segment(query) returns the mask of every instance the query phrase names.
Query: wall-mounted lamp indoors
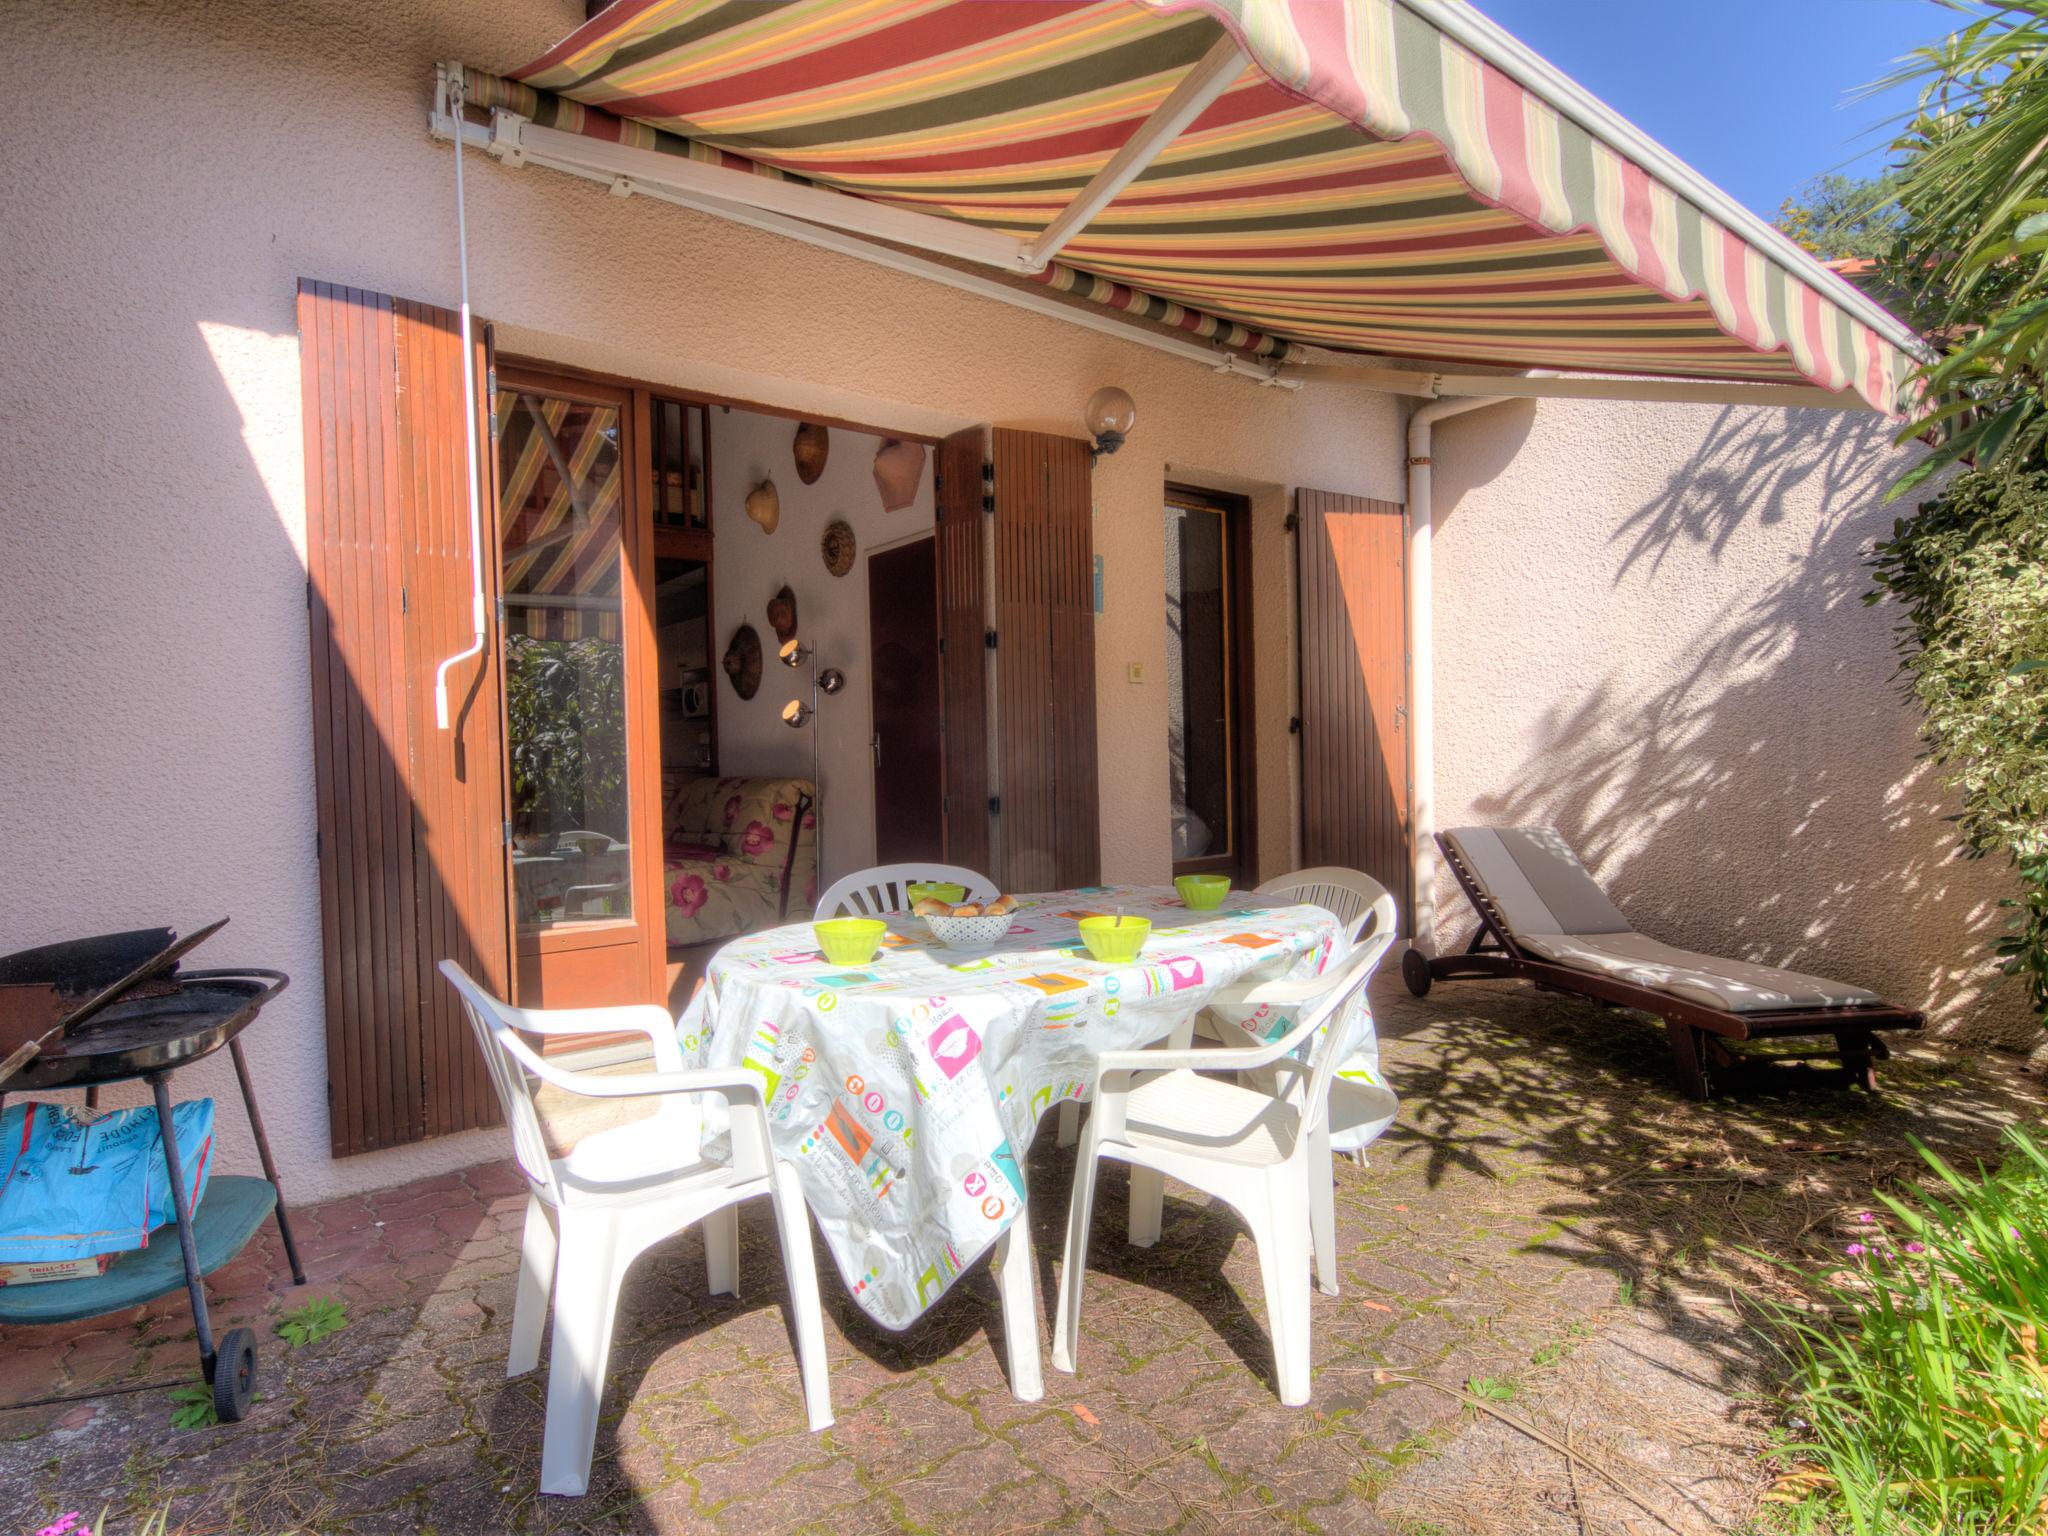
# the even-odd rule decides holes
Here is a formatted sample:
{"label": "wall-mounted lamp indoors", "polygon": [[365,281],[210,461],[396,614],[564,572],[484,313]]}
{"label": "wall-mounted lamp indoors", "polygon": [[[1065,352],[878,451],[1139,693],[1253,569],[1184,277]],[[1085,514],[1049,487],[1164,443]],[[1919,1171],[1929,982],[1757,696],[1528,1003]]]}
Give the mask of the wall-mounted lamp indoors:
{"label": "wall-mounted lamp indoors", "polygon": [[1127,392],[1115,386],[1105,386],[1091,394],[1084,411],[1084,426],[1095,444],[1090,457],[1095,458],[1114,453],[1124,444],[1135,423],[1135,402]]}

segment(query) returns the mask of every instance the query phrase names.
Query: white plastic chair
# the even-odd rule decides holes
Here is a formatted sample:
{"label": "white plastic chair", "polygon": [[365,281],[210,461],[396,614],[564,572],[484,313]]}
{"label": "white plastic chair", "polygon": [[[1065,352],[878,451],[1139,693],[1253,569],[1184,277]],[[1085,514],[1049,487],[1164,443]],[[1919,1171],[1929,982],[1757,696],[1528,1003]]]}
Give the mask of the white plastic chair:
{"label": "white plastic chair", "polygon": [[[512,1327],[508,1378],[536,1368],[551,1289],[554,1315],[540,1484],[542,1493],[580,1495],[586,1491],[620,1286],[630,1265],[647,1247],[702,1221],[711,1293],[737,1291],[737,1203],[765,1194],[773,1204],[789,1284],[809,1425],[814,1432],[833,1423],[820,1304],[806,1208],[793,1167],[772,1157],[758,1075],[744,1070],[684,1070],[673,1021],[659,1005],[566,1010],[519,1010],[496,1000],[451,960],[438,967],[460,994],[512,1132],[515,1158],[530,1187]],[[533,1079],[582,1097],[658,1100],[654,1116],[587,1136],[565,1158],[550,1157],[533,1103]],[[626,1075],[573,1072],[547,1062],[517,1032],[550,1034],[634,1031],[649,1036],[656,1070]],[[731,1163],[710,1162],[700,1152],[700,1095],[723,1097],[730,1109]]]}
{"label": "white plastic chair", "polygon": [[833,883],[816,903],[815,914],[818,918],[879,916],[884,913],[908,911],[913,904],[907,894],[909,885],[925,882],[957,883],[967,889],[967,902],[995,900],[1001,893],[988,877],[961,867],[934,863],[879,866],[848,875]]}
{"label": "white plastic chair", "polygon": [[[1258,1249],[1281,1402],[1295,1407],[1308,1402],[1311,1370],[1309,1295],[1311,1257],[1321,1290],[1336,1291],[1334,1191],[1327,1116],[1331,1082],[1349,1033],[1347,1023],[1394,932],[1393,899],[1383,892],[1372,909],[1378,926],[1330,972],[1307,980],[1268,982],[1224,991],[1222,1001],[1299,1008],[1299,1016],[1285,1034],[1265,1044],[1243,1049],[1131,1050],[1103,1054],[1093,1109],[1078,1157],[1054,1326],[1053,1364],[1066,1372],[1075,1371],[1086,1254],[1100,1159],[1114,1158],[1194,1186],[1232,1205],[1248,1223]],[[1271,1068],[1287,1081],[1275,1095],[1203,1074]],[[1314,1040],[1307,1065],[1294,1053]],[[1386,1089],[1372,1089],[1385,1097],[1389,1116],[1396,1102]]]}
{"label": "white plastic chair", "polygon": [[[1334,866],[1321,866],[1288,873],[1264,882],[1256,888],[1256,894],[1285,899],[1293,903],[1319,906],[1333,913],[1346,928],[1348,941],[1357,944],[1366,930],[1366,921],[1377,902],[1388,894],[1379,882],[1356,870]],[[1392,919],[1384,925],[1391,934]]]}
{"label": "white plastic chair", "polygon": [[[1384,887],[1361,872],[1338,866],[1321,866],[1280,875],[1257,886],[1254,894],[1282,899],[1290,903],[1319,906],[1335,915],[1343,926],[1349,943],[1356,944],[1366,929],[1366,921],[1378,899],[1387,894]],[[1205,1009],[1197,1018],[1195,1032],[1199,1038],[1234,1044],[1242,1040],[1242,1032],[1231,1027]]]}

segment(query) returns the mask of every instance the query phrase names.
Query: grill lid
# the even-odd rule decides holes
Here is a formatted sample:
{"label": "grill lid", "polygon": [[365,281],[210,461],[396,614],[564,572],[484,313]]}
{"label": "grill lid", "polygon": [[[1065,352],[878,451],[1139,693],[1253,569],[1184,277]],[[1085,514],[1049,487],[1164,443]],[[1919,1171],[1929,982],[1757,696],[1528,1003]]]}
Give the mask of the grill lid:
{"label": "grill lid", "polygon": [[136,994],[155,978],[175,970],[179,958],[220,930],[229,919],[222,918],[181,939],[171,928],[138,929],[39,946],[0,958],[0,1055],[9,1057],[26,1045],[61,1036],[120,998]]}

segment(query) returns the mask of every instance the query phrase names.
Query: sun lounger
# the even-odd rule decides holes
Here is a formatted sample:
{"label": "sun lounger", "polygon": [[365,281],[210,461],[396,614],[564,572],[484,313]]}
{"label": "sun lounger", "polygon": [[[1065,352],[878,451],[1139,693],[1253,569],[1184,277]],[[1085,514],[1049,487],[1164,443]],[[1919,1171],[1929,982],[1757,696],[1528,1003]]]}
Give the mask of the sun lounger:
{"label": "sun lounger", "polygon": [[[1436,840],[1481,923],[1465,953],[1431,959],[1412,949],[1403,956],[1402,976],[1415,996],[1426,995],[1434,981],[1475,977],[1512,977],[1607,1004],[1650,1012],[1663,1020],[1679,1081],[1691,1098],[1704,1100],[1713,1085],[1784,1063],[1835,1057],[1845,1077],[1874,1089],[1874,1063],[1889,1054],[1877,1031],[1921,1028],[1924,1015],[1887,1003],[1868,990],[1800,973],[1682,950],[1636,932],[1554,829],[1465,827],[1438,833]],[[1734,1041],[1832,1035],[1833,1049],[1739,1057]]]}

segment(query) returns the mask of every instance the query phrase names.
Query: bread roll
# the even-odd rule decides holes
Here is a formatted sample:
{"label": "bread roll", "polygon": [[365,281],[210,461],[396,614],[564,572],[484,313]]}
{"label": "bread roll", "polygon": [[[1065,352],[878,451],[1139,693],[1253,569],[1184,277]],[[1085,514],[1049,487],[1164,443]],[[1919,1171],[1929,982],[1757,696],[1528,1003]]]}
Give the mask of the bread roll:
{"label": "bread roll", "polygon": [[1017,904],[1015,898],[1006,894],[984,906],[984,915],[993,916],[1006,915],[1015,910]]}
{"label": "bread roll", "polygon": [[951,909],[951,916],[958,918],[970,918],[984,915],[982,907],[978,904],[968,903]]}
{"label": "bread roll", "polygon": [[914,915],[923,916],[952,916],[952,908],[948,903],[934,898],[924,898],[916,902],[912,910]]}

